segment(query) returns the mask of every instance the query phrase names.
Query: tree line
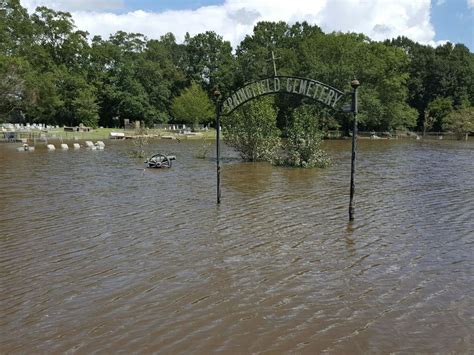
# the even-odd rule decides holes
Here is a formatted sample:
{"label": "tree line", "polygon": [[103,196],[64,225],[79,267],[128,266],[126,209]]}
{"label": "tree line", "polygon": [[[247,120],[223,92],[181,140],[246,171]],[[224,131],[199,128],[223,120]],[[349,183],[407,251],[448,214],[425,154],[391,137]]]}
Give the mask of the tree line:
{"label": "tree line", "polygon": [[[303,22],[291,25],[284,22],[259,22],[235,49],[217,33],[210,31],[192,36],[186,35],[183,43],[178,43],[172,32],[155,39],[149,39],[142,34],[119,31],[106,39],[99,36],[89,37],[88,33],[76,27],[69,13],[41,7],[31,14],[16,0],[0,0],[0,122],[37,122],[56,125],[123,126],[124,119],[142,121],[148,126],[167,122],[212,124],[214,119],[213,90],[218,87],[224,97],[244,84],[274,74],[272,51],[275,55],[278,75],[313,78],[349,93],[351,80],[357,78],[360,82],[360,125],[363,130],[388,131],[396,129],[441,130],[449,128],[448,123],[471,122],[474,102],[474,56],[465,45],[448,43],[435,48],[414,42],[405,37],[379,42],[357,33],[324,33],[320,27]],[[317,116],[319,129],[348,129],[350,125],[348,115],[333,111],[300,97],[282,95],[272,102],[277,119],[276,126],[283,131],[292,124],[296,111],[303,104],[312,106],[308,109]]]}

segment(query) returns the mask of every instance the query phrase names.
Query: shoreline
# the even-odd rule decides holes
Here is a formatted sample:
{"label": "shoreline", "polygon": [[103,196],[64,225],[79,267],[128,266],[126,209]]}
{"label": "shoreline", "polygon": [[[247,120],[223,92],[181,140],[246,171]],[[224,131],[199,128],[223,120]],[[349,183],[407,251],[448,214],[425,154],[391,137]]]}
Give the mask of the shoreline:
{"label": "shoreline", "polygon": [[[185,132],[173,130],[157,129],[148,129],[144,135],[142,131],[138,131],[131,129],[99,128],[86,132],[78,132],[64,131],[63,129],[45,130],[32,130],[4,131],[1,133],[14,133],[15,138],[10,140],[0,135],[0,143],[32,143],[54,141],[73,141],[96,140],[123,140],[146,139],[191,140],[216,140],[216,129],[201,130],[194,132]],[[458,137],[453,133],[447,132],[428,132],[424,138],[420,132],[407,131],[396,133],[392,136],[374,134],[371,132],[359,132],[357,138],[363,140],[396,140],[400,139],[407,140],[457,140]],[[344,136],[341,131],[330,131],[325,134],[323,140],[344,140],[351,139],[351,136]],[[117,137],[113,137],[112,133],[120,133],[124,136]]]}

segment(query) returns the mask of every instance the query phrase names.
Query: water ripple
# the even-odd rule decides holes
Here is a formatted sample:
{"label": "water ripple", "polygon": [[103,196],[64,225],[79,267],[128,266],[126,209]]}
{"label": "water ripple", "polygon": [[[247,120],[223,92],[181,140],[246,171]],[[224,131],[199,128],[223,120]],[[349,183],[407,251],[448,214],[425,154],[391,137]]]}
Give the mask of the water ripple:
{"label": "water ripple", "polygon": [[329,352],[344,353],[387,352],[468,353],[473,351],[474,245],[474,148],[471,143],[449,142],[360,141],[356,188],[356,222],[347,225],[350,142],[326,142],[335,164],[327,170],[274,168],[267,164],[240,163],[232,150],[225,148],[221,206],[215,204],[215,166],[212,159],[200,160],[192,157],[200,142],[156,142],[149,145],[150,152],[163,151],[178,156],[171,170],[143,170],[142,162],[128,157],[129,143],[110,142],[104,151],[51,152],[39,148],[30,154],[20,154],[9,145],[0,146],[0,309],[2,316],[1,353],[82,352],[202,353]]}

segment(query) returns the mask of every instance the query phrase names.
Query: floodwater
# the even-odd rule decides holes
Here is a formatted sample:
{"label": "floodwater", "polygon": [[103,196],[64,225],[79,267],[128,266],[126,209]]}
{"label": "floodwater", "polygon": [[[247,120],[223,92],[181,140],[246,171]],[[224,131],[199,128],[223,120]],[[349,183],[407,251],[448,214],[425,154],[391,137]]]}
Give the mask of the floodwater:
{"label": "floodwater", "polygon": [[147,146],[148,151],[174,154],[178,158],[170,170],[144,170],[143,160],[128,157],[133,146],[128,142],[108,142],[104,151],[47,151],[40,147],[34,152],[17,152],[12,144],[0,144],[0,353],[151,353],[293,353],[312,354],[324,351],[331,353],[406,352],[474,353],[474,142],[360,141],[356,179],[356,221],[347,225],[350,170],[350,141],[329,141],[325,145],[335,164],[326,170],[289,169],[240,162],[236,154],[227,148],[223,151],[222,205],[215,204],[215,165],[212,155],[204,160],[193,157],[203,143],[158,141]]}

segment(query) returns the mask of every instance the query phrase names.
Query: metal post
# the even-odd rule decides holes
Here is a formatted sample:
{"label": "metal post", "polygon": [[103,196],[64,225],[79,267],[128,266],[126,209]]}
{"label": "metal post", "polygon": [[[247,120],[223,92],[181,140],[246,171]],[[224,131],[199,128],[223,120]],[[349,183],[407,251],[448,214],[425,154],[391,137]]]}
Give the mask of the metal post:
{"label": "metal post", "polygon": [[274,75],[276,78],[277,74],[276,65],[275,61],[277,58],[275,56],[273,50],[272,53],[272,58],[274,71]]}
{"label": "metal post", "polygon": [[357,125],[357,115],[358,109],[357,94],[357,90],[360,84],[358,80],[354,80],[350,83],[353,89],[352,104],[353,119],[352,144],[351,169],[350,197],[349,208],[349,221],[354,221],[354,206],[353,201],[355,189],[355,179],[356,157],[356,149],[358,128]]}
{"label": "metal post", "polygon": [[214,96],[216,100],[216,154],[217,176],[217,204],[220,204],[221,195],[220,186],[220,131],[220,103],[219,99],[221,94],[219,90],[217,88],[214,92]]}
{"label": "metal post", "polygon": [[279,57],[275,57],[274,53],[275,52],[271,51],[271,59],[267,60],[268,61],[272,60],[271,61],[273,62],[274,75],[276,78],[277,74],[276,63],[275,61],[278,59],[280,59]]}

